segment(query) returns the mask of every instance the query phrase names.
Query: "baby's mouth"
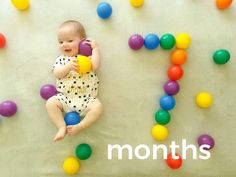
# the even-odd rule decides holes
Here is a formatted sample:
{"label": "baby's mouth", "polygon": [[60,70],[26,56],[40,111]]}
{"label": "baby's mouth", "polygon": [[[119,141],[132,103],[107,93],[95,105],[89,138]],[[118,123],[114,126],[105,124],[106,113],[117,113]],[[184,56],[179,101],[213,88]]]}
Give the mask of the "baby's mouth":
{"label": "baby's mouth", "polygon": [[63,51],[67,52],[71,52],[71,49],[66,49]]}

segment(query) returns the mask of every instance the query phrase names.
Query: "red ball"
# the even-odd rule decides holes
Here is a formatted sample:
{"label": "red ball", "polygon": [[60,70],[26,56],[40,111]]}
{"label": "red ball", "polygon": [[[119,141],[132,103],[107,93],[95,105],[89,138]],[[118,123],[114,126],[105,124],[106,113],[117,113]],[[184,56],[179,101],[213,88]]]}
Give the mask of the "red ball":
{"label": "red ball", "polygon": [[180,158],[177,159],[173,159],[172,157],[172,153],[169,153],[167,157],[166,162],[169,167],[173,169],[177,169],[181,167],[182,165],[182,158],[178,153],[174,154]]}
{"label": "red ball", "polygon": [[5,46],[6,42],[6,40],[3,34],[1,32],[0,34],[0,48],[3,48]]}
{"label": "red ball", "polygon": [[168,76],[170,80],[178,80],[182,78],[184,72],[182,68],[180,68],[182,67],[178,65],[175,65],[171,66],[168,70]]}

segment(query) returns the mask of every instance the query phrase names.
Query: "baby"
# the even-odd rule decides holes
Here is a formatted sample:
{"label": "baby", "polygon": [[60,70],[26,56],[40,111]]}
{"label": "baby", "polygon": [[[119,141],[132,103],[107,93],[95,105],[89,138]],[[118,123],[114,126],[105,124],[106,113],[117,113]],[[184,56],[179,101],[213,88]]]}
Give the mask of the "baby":
{"label": "baby", "polygon": [[[88,39],[87,43],[91,45],[92,50],[92,54],[90,57],[92,64],[92,70],[84,74],[79,74],[79,66],[77,63],[76,57],[78,54],[78,48],[80,41],[86,38],[86,34],[83,26],[77,21],[70,20],[65,22],[59,27],[58,36],[59,48],[62,54],[57,58],[53,66],[53,72],[56,79],[56,84],[58,92],[59,93],[47,100],[46,105],[47,111],[50,118],[55,125],[59,129],[53,140],[54,141],[58,141],[63,139],[66,134],[73,135],[78,134],[82,130],[88,127],[96,121],[100,116],[102,112],[102,106],[101,102],[97,99],[99,81],[95,71],[99,68],[100,64],[100,57],[99,48],[96,42],[92,39]],[[79,124],[76,125],[66,126],[63,115],[63,112],[70,112],[75,111],[79,113],[81,117],[84,117]]]}

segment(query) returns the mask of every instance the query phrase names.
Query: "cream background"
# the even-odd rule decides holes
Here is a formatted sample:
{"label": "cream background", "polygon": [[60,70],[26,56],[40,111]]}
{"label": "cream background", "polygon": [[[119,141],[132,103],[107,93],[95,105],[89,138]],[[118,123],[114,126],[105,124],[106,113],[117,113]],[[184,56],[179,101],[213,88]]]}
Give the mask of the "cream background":
{"label": "cream background", "polygon": [[[89,160],[81,162],[81,169],[77,176],[86,177],[154,177],[159,176],[210,177],[232,177],[236,175],[235,163],[236,135],[235,125],[236,121],[235,80],[236,65],[235,61],[236,51],[236,2],[228,10],[222,11],[217,10],[213,1],[197,0],[178,0],[174,1],[146,0],[145,5],[139,9],[133,8],[127,0],[107,0],[113,6],[113,13],[111,18],[105,21],[98,18],[96,11],[97,4],[101,1],[89,0],[59,0],[55,1],[43,0],[31,0],[30,9],[22,12],[17,10],[11,5],[10,0],[1,0],[0,5],[0,32],[4,33],[7,39],[7,46],[0,50],[0,101],[13,100],[17,102],[18,112],[14,117],[7,119],[0,118],[0,176],[5,177],[55,177],[67,176],[63,173],[61,166],[65,158],[74,154],[74,150],[77,145],[83,142],[90,144],[93,149],[93,155]],[[56,34],[59,25],[64,21],[70,19],[75,19],[81,21],[85,26],[88,36],[95,38],[100,45],[102,56],[102,65],[98,73],[101,83],[99,96],[105,108],[102,118],[93,126],[75,137],[66,137],[64,141],[57,143],[51,141],[56,132],[55,128],[48,119],[45,108],[45,102],[39,95],[39,88],[46,83],[55,83],[50,68],[58,54]],[[152,52],[144,48],[137,52],[132,51],[126,44],[130,35],[138,33],[144,36],[150,33],[155,33],[160,36],[166,33],[177,34],[181,32],[188,32],[192,37],[192,44],[188,50],[188,62],[183,66],[185,73],[180,83],[181,87],[180,93],[175,97],[177,102],[176,107],[171,113],[172,120],[168,127],[170,134],[168,140],[160,142],[168,146],[173,139],[180,145],[182,139],[186,138],[188,143],[196,144],[197,136],[206,132],[215,138],[216,146],[211,152],[213,156],[208,160],[192,160],[191,154],[179,170],[170,170],[166,165],[161,156],[156,160],[149,159],[145,160],[129,160],[125,158],[121,160],[107,160],[107,144],[129,144],[134,147],[143,143],[150,147],[157,142],[152,139],[150,132],[154,122],[153,115],[157,106],[157,101],[163,94],[162,86],[167,79],[166,70],[170,64],[169,57],[169,51],[163,51],[160,47]],[[210,109],[202,110],[195,105],[194,98],[197,93],[204,90],[211,92],[214,97],[214,104]],[[229,50],[232,56],[230,62],[222,67],[214,64],[211,58],[213,52],[220,48],[225,48]]]}

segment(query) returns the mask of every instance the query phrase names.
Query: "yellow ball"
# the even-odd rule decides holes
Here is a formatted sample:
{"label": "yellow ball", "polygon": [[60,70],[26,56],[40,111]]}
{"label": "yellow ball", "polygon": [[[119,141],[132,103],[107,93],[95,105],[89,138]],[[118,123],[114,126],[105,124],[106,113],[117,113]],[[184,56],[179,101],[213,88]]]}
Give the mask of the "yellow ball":
{"label": "yellow ball", "polygon": [[79,73],[82,74],[86,73],[90,71],[91,71],[92,67],[92,65],[91,61],[88,57],[80,55],[80,56],[77,57],[77,63],[79,66]]}
{"label": "yellow ball", "polygon": [[80,165],[78,161],[75,157],[69,157],[64,161],[63,166],[64,172],[69,175],[73,175],[77,173],[79,171]]}
{"label": "yellow ball", "polygon": [[22,10],[26,10],[29,6],[29,0],[11,0],[12,3],[17,9]]}
{"label": "yellow ball", "polygon": [[145,0],[130,0],[131,5],[133,5],[135,7],[139,7],[143,5],[144,1]]}
{"label": "yellow ball", "polygon": [[178,35],[177,34],[176,41],[176,47],[180,49],[187,49],[191,43],[191,37],[186,33],[182,33]]}
{"label": "yellow ball", "polygon": [[168,130],[165,126],[159,125],[158,124],[156,125],[152,128],[151,133],[154,138],[159,141],[165,140],[168,136]]}
{"label": "yellow ball", "polygon": [[211,94],[210,94],[206,92],[200,92],[196,97],[196,98],[195,100],[197,105],[202,108],[207,108],[211,106],[213,101]]}

